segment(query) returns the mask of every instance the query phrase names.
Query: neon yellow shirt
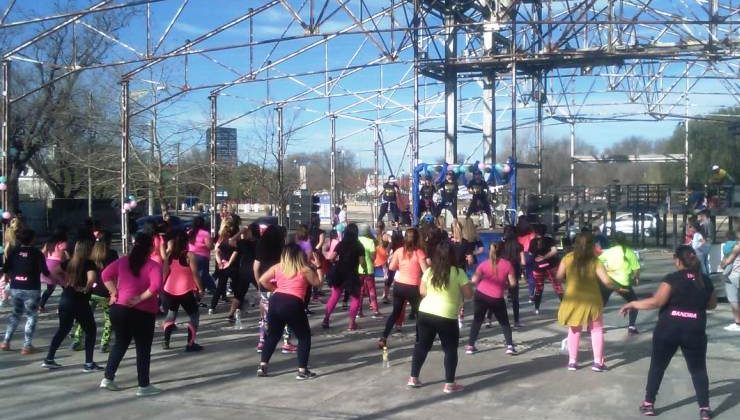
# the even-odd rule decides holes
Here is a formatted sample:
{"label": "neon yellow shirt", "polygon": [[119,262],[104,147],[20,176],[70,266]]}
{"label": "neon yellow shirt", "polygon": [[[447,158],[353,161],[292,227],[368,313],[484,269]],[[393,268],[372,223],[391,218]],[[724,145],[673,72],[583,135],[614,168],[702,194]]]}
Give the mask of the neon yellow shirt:
{"label": "neon yellow shirt", "polygon": [[463,300],[460,288],[470,282],[464,270],[452,266],[450,273],[450,277],[447,289],[439,290],[432,286],[431,282],[433,269],[429,268],[423,273],[422,280],[426,288],[426,296],[422,299],[418,311],[450,319],[457,319],[459,308]]}
{"label": "neon yellow shirt", "polygon": [[631,276],[634,271],[641,269],[636,255],[633,250],[627,247],[623,248],[617,245],[604,250],[602,254],[598,257],[604,266],[610,278],[619,285],[627,287],[631,285]]}
{"label": "neon yellow shirt", "polygon": [[[365,257],[367,266],[373,268],[374,257],[375,251],[375,242],[373,239],[366,237],[359,237],[359,241],[362,245],[365,251]],[[366,273],[365,266],[358,265],[358,273],[362,275],[369,274],[373,274],[372,271]]]}

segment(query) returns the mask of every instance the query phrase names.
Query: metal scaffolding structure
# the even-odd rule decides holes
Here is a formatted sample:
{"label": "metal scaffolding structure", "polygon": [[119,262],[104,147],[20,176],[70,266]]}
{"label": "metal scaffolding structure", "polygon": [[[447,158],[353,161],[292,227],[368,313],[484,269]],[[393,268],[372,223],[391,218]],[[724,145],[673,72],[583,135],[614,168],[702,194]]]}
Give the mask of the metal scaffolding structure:
{"label": "metal scaffolding structure", "polygon": [[[536,169],[541,190],[544,128],[562,124],[571,128],[571,173],[575,163],[611,161],[609,156],[579,156],[575,146],[576,124],[610,121],[688,121],[701,110],[691,109],[689,98],[719,95],[725,105],[740,104],[738,28],[740,8],[735,0],[642,1],[638,0],[387,0],[261,0],[238,5],[222,1],[207,2],[210,19],[202,19],[203,3],[186,0],[127,0],[78,1],[90,5],[70,12],[26,9],[9,0],[0,20],[0,34],[17,34],[3,50],[3,171],[7,166],[9,116],[15,103],[39,92],[44,85],[10,95],[11,63],[55,69],[55,77],[43,85],[56,83],[73,74],[115,67],[121,73],[121,203],[127,200],[127,169],[131,122],[162,105],[186,96],[203,102],[210,117],[203,127],[211,127],[210,198],[216,204],[215,128],[260,118],[260,114],[280,112],[279,155],[285,156],[286,138],[303,136],[311,140],[327,139],[315,148],[331,150],[332,202],[336,202],[336,147],[339,142],[374,151],[376,184],[384,163],[376,155],[392,143],[394,150],[403,150],[396,169],[387,161],[389,173],[413,169],[421,155],[443,142],[445,161],[457,164],[461,138],[478,137],[464,148],[466,158],[495,163],[500,134],[509,132],[512,157],[517,158],[517,140],[523,129],[532,130],[538,161],[521,164]],[[80,66],[73,55],[67,66],[41,61],[26,53],[29,47],[70,26],[73,45],[77,31],[93,33],[112,44],[113,51],[100,62]],[[113,34],[94,26],[91,15],[118,13],[123,9],[136,11],[127,28]],[[628,162],[687,162],[688,151],[678,155],[628,156]],[[131,103],[132,92],[155,83],[165,94]],[[122,214],[122,233],[126,247],[127,219]],[[293,125],[283,128],[288,114],[295,114]],[[205,28],[207,21],[222,22]]]}

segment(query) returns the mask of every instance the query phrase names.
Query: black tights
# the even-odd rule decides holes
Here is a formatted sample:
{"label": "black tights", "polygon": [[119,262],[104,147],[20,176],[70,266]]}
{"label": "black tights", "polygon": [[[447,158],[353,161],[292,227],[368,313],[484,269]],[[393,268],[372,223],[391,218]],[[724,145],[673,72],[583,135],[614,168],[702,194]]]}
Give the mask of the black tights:
{"label": "black tights", "polygon": [[63,293],[58,307],[59,327],[52,340],[47,353],[46,360],[54,360],[55,354],[64,339],[68,336],[72,329],[76,319],[85,333],[85,363],[93,363],[93,355],[96,338],[96,326],[93,314],[92,309],[87,298],[73,297],[67,296]]}
{"label": "black tights", "polygon": [[286,325],[290,328],[298,340],[298,349],[297,353],[298,361],[298,367],[302,369],[307,368],[311,345],[311,332],[304,306],[303,300],[291,295],[283,293],[274,293],[270,298],[267,319],[268,329],[261,355],[261,362],[265,364],[268,363],[278,343],[283,338],[283,331]]}
{"label": "black tights", "polygon": [[709,407],[709,385],[706,364],[707,336],[703,330],[688,331],[679,327],[662,327],[659,322],[654,331],[652,342],[653,346],[647,383],[645,401],[654,403],[666,369],[678,348],[682,350],[694,387],[699,408]]}
{"label": "black tights", "polygon": [[39,307],[44,307],[48,300],[56,289],[56,285],[52,284],[48,284],[46,285],[46,289],[42,294],[39,303]]}
{"label": "black tights", "polygon": [[391,331],[399,316],[404,309],[406,302],[409,302],[411,306],[411,313],[415,313],[418,309],[421,298],[418,286],[414,286],[397,282],[393,286],[393,309],[386,322],[383,334],[383,338],[387,338]]}
{"label": "black tights", "polygon": [[422,367],[437,335],[439,335],[444,354],[445,379],[446,383],[454,383],[458,357],[457,350],[459,342],[459,328],[457,319],[450,319],[422,312],[419,312],[417,323],[417,337],[412,358],[411,377],[418,378]]}
{"label": "black tights", "polygon": [[470,330],[468,345],[474,346],[478,338],[480,329],[485,317],[487,311],[491,311],[501,326],[507,346],[513,344],[512,333],[508,317],[505,298],[493,298],[476,291],[474,297],[474,318]]}
{"label": "black tights", "polygon": [[[226,292],[229,279],[232,279],[235,274],[233,268],[226,268],[218,271],[216,275],[217,279],[217,285],[216,290],[212,297],[210,309],[215,309],[217,305],[220,298],[223,298],[225,301]],[[233,279],[232,282],[233,285]]]}
{"label": "black tights", "polygon": [[151,350],[154,333],[155,314],[117,304],[110,306],[110,318],[115,337],[113,347],[109,356],[104,377],[112,381],[120,364],[133,338],[135,342],[138,383],[139,387],[147,387],[150,382],[149,374],[150,370]]}
{"label": "black tights", "polygon": [[[600,284],[604,307],[606,305],[612,293],[615,292],[623,298],[626,302],[630,302],[634,301],[638,299],[632,287],[630,286],[626,287],[624,292],[620,291],[615,291],[607,288]],[[635,327],[638,311],[639,310],[633,309],[629,311],[629,327]]]}

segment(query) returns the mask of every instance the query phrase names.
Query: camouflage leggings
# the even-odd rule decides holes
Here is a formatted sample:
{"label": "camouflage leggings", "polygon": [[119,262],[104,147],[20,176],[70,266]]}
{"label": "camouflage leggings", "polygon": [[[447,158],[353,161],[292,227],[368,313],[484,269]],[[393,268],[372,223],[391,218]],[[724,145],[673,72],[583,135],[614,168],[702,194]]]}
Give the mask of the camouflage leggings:
{"label": "camouflage leggings", "polygon": [[[111,324],[109,310],[109,298],[95,295],[90,295],[90,303],[93,313],[98,306],[102,309],[104,323],[101,338],[101,346],[106,346],[110,344],[111,340]],[[80,346],[82,342],[83,330],[78,322],[72,335],[72,341],[74,346]]]}

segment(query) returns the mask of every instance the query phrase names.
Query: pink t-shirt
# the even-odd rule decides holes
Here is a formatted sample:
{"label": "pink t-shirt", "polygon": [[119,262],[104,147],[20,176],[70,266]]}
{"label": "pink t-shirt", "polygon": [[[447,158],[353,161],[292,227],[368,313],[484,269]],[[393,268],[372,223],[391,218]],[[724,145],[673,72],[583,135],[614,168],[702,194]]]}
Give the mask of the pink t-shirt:
{"label": "pink t-shirt", "polygon": [[417,286],[420,284],[422,275],[421,262],[426,259],[426,255],[423,250],[419,249],[409,255],[406,253],[404,248],[400,248],[395,252],[399,253],[398,266],[394,281],[413,286]]}
{"label": "pink t-shirt", "polygon": [[492,298],[503,298],[504,292],[506,288],[509,274],[513,274],[513,268],[510,262],[500,257],[496,263],[496,270],[494,271],[490,259],[480,263],[476,269],[475,274],[479,276],[480,280],[477,286],[477,291]]}
{"label": "pink t-shirt", "polygon": [[525,235],[521,235],[517,237],[517,240],[522,247],[525,253],[528,252],[530,243],[535,236],[535,232],[531,232]]}
{"label": "pink t-shirt", "polygon": [[198,289],[193,277],[193,273],[190,267],[181,265],[178,259],[174,259],[170,265],[169,269],[169,273],[164,285],[164,291],[173,296],[182,296]]}
{"label": "pink t-shirt", "polygon": [[116,283],[118,293],[117,298],[115,303],[125,306],[127,301],[133,297],[139,295],[148,289],[152,293],[151,297],[138,303],[134,308],[139,310],[156,314],[158,310],[158,303],[157,296],[161,287],[162,277],[162,265],[149,259],[140,270],[139,276],[135,276],[129,269],[129,256],[124,256],[110,263],[102,272],[102,278],[104,282],[112,281]]}
{"label": "pink t-shirt", "polygon": [[275,293],[279,293],[288,294],[296,297],[302,301],[305,297],[309,285],[302,273],[297,273],[291,277],[287,277],[282,271],[278,265],[275,271],[275,280],[276,286]]}
{"label": "pink t-shirt", "polygon": [[199,229],[196,235],[194,243],[188,243],[188,251],[200,256],[206,257],[210,257],[210,250],[207,245],[207,242],[210,237],[210,233],[204,229]]}

